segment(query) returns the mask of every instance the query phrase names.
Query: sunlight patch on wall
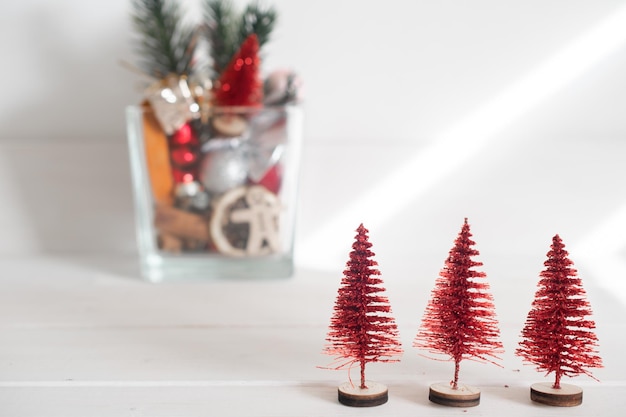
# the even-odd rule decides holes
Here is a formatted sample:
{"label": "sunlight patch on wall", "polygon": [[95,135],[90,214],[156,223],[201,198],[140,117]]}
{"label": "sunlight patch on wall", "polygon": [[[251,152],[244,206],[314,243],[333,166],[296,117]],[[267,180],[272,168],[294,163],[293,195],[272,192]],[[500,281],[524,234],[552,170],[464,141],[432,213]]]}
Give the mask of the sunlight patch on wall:
{"label": "sunlight patch on wall", "polygon": [[329,221],[321,225],[315,233],[304,238],[296,248],[296,265],[318,269],[335,269],[344,262],[350,243],[344,236],[353,236],[353,231],[361,220],[370,229],[379,228],[436,184],[455,171],[465,162],[483,150],[496,133],[501,131],[547,99],[574,82],[579,77],[626,43],[626,5],[574,40],[566,47],[494,97],[448,130],[435,137],[429,147],[412,156],[405,164],[400,166],[350,204],[341,208]]}
{"label": "sunlight patch on wall", "polygon": [[584,283],[587,278],[593,279],[598,285],[607,290],[622,303],[626,306],[626,205],[623,205],[610,216],[602,221],[592,232],[580,240],[577,244],[573,245],[571,251],[576,262],[585,267],[591,273],[591,277],[582,277]]}

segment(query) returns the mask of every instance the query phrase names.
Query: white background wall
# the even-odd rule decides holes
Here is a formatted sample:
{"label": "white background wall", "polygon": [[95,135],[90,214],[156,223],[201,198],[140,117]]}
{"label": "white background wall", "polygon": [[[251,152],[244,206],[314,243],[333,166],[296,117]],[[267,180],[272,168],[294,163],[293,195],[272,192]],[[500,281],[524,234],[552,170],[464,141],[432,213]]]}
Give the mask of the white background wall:
{"label": "white background wall", "polygon": [[[277,0],[272,3],[280,10],[280,22],[268,50],[265,71],[286,66],[297,70],[306,81],[309,140],[352,143],[429,141],[537,67],[622,7],[623,0],[470,1],[422,1],[388,0],[384,2],[346,0],[291,1]],[[135,62],[131,42],[134,36],[128,20],[130,0],[95,1],[91,0],[6,0],[0,4],[0,48],[2,52],[0,120],[0,140],[56,141],[70,139],[99,142],[124,140],[123,106],[140,101],[140,78],[119,65],[119,61]],[[555,110],[546,121],[539,106],[524,125],[548,124],[549,135],[623,135],[625,127],[621,119],[625,99],[624,50],[622,46],[540,106]],[[198,17],[198,2],[186,0],[192,19]]]}
{"label": "white background wall", "polygon": [[[275,0],[281,19],[267,53],[265,71],[287,66],[298,71],[305,81],[307,121],[298,248],[302,264],[341,266],[354,229],[363,220],[370,228],[383,261],[392,268],[396,259],[421,253],[434,259],[428,270],[438,270],[465,215],[470,217],[486,258],[532,249],[539,260],[545,255],[551,236],[559,231],[570,246],[620,254],[622,260],[626,251],[622,227],[626,222],[626,35],[626,2],[617,0],[442,1]],[[134,62],[128,1],[24,0],[0,2],[0,196],[0,254],[51,253],[134,253],[133,217],[123,107],[141,101],[140,78],[120,65],[119,60]]]}

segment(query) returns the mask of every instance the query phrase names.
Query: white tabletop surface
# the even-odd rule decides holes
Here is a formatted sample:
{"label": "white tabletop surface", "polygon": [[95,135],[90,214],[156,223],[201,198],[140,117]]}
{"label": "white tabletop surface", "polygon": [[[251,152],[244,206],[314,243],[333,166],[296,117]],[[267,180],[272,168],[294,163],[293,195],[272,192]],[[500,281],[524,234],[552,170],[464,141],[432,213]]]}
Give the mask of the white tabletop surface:
{"label": "white tabletop surface", "polygon": [[[306,121],[296,245],[296,272],[290,279],[230,281],[211,276],[202,281],[150,284],[139,277],[123,105],[141,102],[143,79],[118,62],[137,63],[127,0],[109,0],[103,8],[84,1],[0,1],[1,90],[0,111],[0,417],[133,417],[498,416],[626,416],[626,82],[626,3],[622,0],[464,1],[275,1],[281,17],[263,69],[294,68],[305,80]],[[411,346],[432,287],[464,219],[468,217],[494,297],[505,350],[500,367],[463,361],[460,380],[482,389],[481,405],[467,409],[452,409],[428,403],[428,385],[451,380],[454,364],[425,359]],[[563,381],[584,387],[583,405],[566,409],[535,405],[529,400],[529,384],[550,379],[513,355],[553,235],[560,234],[588,292],[605,368],[593,370],[600,383],[584,375]],[[362,221],[368,229],[406,352],[398,364],[368,364],[367,377],[389,386],[389,403],[375,408],[355,409],[338,404],[335,389],[347,379],[347,372],[318,369],[333,360],[322,353],[333,305],[355,230]]]}
{"label": "white tabletop surface", "polygon": [[[370,416],[505,416],[621,416],[626,404],[626,362],[623,358],[626,339],[626,276],[624,192],[626,146],[623,141],[562,139],[540,143],[513,137],[504,147],[500,141],[426,180],[411,177],[399,185],[397,199],[385,193],[385,201],[369,211],[358,206],[372,201],[366,194],[416,154],[430,151],[427,143],[386,148],[312,145],[305,147],[295,273],[290,279],[229,281],[212,276],[203,281],[148,283],[139,279],[125,144],[5,144],[0,147],[5,177],[0,187],[4,199],[0,215],[0,416]],[[436,277],[464,218],[468,216],[494,296],[505,349],[501,366],[463,361],[460,379],[482,390],[479,407],[452,409],[428,402],[428,384],[451,379],[454,364],[425,359],[411,346]],[[584,387],[583,405],[565,410],[530,403],[529,384],[549,379],[513,355],[553,234],[560,233],[580,273],[593,309],[605,368],[592,371],[600,382],[584,376],[564,381]],[[398,364],[368,364],[367,378],[389,385],[389,403],[375,408],[357,409],[339,405],[335,388],[347,379],[347,372],[319,369],[333,360],[321,354],[341,274],[356,228],[363,220],[370,235],[406,351]]]}

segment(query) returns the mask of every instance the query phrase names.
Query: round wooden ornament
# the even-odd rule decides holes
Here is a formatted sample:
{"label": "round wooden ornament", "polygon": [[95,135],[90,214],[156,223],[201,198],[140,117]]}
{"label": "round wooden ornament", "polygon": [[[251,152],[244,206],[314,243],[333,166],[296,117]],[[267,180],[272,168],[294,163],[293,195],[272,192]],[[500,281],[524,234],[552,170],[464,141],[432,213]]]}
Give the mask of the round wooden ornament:
{"label": "round wooden ornament", "polygon": [[471,407],[479,405],[480,401],[480,390],[475,387],[459,384],[457,389],[453,389],[450,384],[444,383],[434,383],[429,388],[429,401],[442,405],[454,407]]}
{"label": "round wooden ornament", "polygon": [[209,225],[210,233],[213,243],[219,252],[233,256],[255,256],[266,255],[280,251],[280,240],[279,225],[281,205],[277,196],[261,186],[241,186],[233,189],[223,195],[216,203]]}
{"label": "round wooden ornament", "polygon": [[530,392],[531,400],[540,403],[553,406],[569,407],[581,405],[583,393],[582,388],[574,385],[566,384],[560,384],[561,388],[553,388],[553,384],[548,382],[543,382],[541,383],[536,383],[531,385]]}
{"label": "round wooden ornament", "polygon": [[388,388],[383,384],[371,381],[366,381],[367,388],[362,389],[357,385],[347,382],[338,387],[338,401],[342,404],[354,407],[368,407],[377,406],[386,403],[388,400]]}

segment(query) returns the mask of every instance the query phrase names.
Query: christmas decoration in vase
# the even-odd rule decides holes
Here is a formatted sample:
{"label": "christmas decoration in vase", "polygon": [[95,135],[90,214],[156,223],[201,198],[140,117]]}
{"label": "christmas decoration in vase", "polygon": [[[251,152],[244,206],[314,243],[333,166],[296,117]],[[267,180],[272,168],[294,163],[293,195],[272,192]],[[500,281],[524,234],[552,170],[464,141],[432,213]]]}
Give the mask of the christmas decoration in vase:
{"label": "christmas decoration in vase", "polygon": [[454,375],[450,383],[435,383],[429,387],[429,400],[438,404],[456,407],[466,407],[477,406],[480,402],[480,391],[477,387],[459,384],[459,373],[461,360],[467,359],[499,365],[495,361],[500,359],[497,355],[503,351],[503,346],[499,338],[499,329],[492,296],[489,291],[489,285],[485,280],[486,274],[473,268],[482,266],[482,262],[471,259],[480,253],[475,248],[468,222],[466,218],[461,230],[439,275],[426,308],[420,329],[415,338],[413,346],[428,351],[433,354],[444,355],[454,362]]}
{"label": "christmas decoration in vase", "polygon": [[139,36],[140,70],[153,80],[144,90],[145,100],[139,105],[127,108],[128,132],[135,201],[139,251],[144,277],[154,281],[174,277],[285,277],[292,273],[294,222],[302,129],[302,113],[299,103],[300,79],[291,71],[274,71],[262,80],[262,48],[268,41],[278,15],[273,8],[251,3],[240,13],[228,0],[203,0],[204,15],[200,24],[188,25],[185,10],[174,0],[132,0],[134,26]]}
{"label": "christmas decoration in vase", "polygon": [[597,351],[597,338],[594,332],[595,322],[589,318],[592,313],[590,304],[586,299],[586,293],[571,260],[559,235],[554,235],[544,266],[532,306],[521,334],[523,339],[515,353],[525,361],[536,365],[537,369],[548,374],[554,372],[554,383],[545,382],[532,384],[530,390],[531,400],[553,406],[576,406],[582,404],[582,389],[574,385],[561,383],[561,377],[566,376],[571,377],[584,374],[594,378],[588,369],[602,367],[602,361]]}
{"label": "christmas decoration in vase", "polygon": [[[336,357],[335,363],[325,368],[336,369],[348,369],[348,381],[338,387],[338,401],[345,405],[357,407],[367,407],[380,405],[388,402],[388,388],[383,384],[365,379],[365,364],[372,362],[399,362],[398,356],[403,353],[395,321],[391,314],[391,310],[388,299],[384,294],[385,290],[376,262],[373,258],[374,254],[370,249],[372,245],[369,241],[367,229],[361,224],[358,229],[340,286],[335,304],[326,346],[323,353]],[[360,382],[355,384],[350,377],[350,368],[358,365],[360,369]]]}

